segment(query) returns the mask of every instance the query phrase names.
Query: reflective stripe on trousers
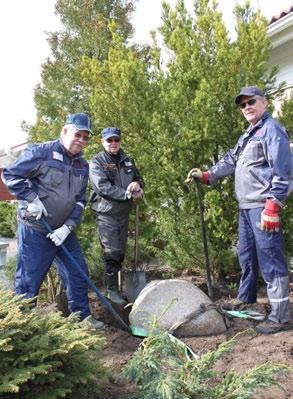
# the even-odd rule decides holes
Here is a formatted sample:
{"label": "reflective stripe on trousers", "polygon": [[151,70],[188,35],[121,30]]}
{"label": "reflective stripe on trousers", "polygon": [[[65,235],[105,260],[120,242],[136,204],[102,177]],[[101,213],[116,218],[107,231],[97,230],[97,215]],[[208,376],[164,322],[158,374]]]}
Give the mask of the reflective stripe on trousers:
{"label": "reflective stripe on trousers", "polygon": [[257,294],[257,277],[259,268],[267,287],[267,293],[271,308],[271,312],[268,318],[274,321],[283,323],[290,320],[289,285],[288,269],[284,255],[283,246],[283,236],[281,231],[272,233],[265,232],[260,230],[260,224],[262,208],[253,208],[255,209],[240,210],[239,217],[239,228],[238,255],[239,261],[242,271],[242,275],[239,288],[238,298],[246,302],[251,303],[256,302]]}

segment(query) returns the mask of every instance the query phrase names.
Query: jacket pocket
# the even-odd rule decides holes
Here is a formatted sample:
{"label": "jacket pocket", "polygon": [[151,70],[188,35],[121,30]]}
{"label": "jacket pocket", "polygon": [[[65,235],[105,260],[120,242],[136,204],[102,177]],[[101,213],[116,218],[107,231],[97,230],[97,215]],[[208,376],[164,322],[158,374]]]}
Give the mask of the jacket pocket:
{"label": "jacket pocket", "polygon": [[251,168],[248,169],[250,174],[251,174],[255,181],[257,181],[262,187],[267,188],[269,187],[269,183],[266,181],[257,173]]}
{"label": "jacket pocket", "polygon": [[50,186],[56,187],[60,185],[62,182],[64,178],[64,174],[65,170],[64,166],[59,162],[51,161],[47,161],[42,168],[42,174],[41,178],[44,183]]}
{"label": "jacket pocket", "polygon": [[74,195],[79,195],[82,189],[84,182],[86,171],[82,169],[73,169],[72,172],[71,184],[73,192],[76,194]]}
{"label": "jacket pocket", "polygon": [[121,178],[122,186],[125,190],[127,188],[129,184],[133,181],[134,175],[134,171],[133,167],[123,167],[121,170]]}
{"label": "jacket pocket", "polygon": [[108,200],[102,197],[98,197],[97,210],[97,212],[106,213],[107,213],[112,210],[112,205],[111,201]]}
{"label": "jacket pocket", "polygon": [[251,140],[246,146],[243,152],[242,157],[244,163],[248,165],[255,163],[256,161],[259,162],[260,158],[264,157],[263,156],[263,149],[261,141],[255,140]]}

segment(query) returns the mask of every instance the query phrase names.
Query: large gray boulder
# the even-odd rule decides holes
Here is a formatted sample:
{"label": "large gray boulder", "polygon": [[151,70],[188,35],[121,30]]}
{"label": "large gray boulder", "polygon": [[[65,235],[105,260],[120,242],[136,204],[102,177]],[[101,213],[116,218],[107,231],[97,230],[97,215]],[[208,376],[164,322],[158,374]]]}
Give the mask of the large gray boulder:
{"label": "large gray boulder", "polygon": [[202,313],[195,311],[200,310],[200,304],[208,305],[212,303],[208,296],[197,287],[185,280],[176,279],[170,280],[155,280],[149,283],[141,292],[135,301],[132,310],[129,315],[129,319],[131,327],[138,327],[143,328],[149,331],[154,323],[160,329],[164,331],[171,331],[173,326],[188,318],[193,312],[197,313],[195,317],[180,326],[174,331],[175,335],[184,337],[210,335],[222,333],[227,330],[223,317],[214,309],[210,309]]}

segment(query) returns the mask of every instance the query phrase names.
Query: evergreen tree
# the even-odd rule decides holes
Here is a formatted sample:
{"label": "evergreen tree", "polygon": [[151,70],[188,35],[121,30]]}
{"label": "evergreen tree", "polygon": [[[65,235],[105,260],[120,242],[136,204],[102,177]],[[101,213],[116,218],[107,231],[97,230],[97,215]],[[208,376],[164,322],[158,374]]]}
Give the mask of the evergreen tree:
{"label": "evergreen tree", "polygon": [[89,112],[88,99],[92,88],[84,86],[81,77],[81,66],[84,57],[100,60],[106,59],[111,43],[111,34],[109,28],[109,21],[115,21],[121,36],[125,42],[132,36],[133,31],[130,19],[133,9],[133,1],[113,0],[91,0],[87,1],[77,0],[58,0],[56,4],[56,12],[62,23],[62,30],[48,34],[48,41],[50,45],[52,56],[43,64],[41,73],[42,83],[35,88],[35,103],[37,110],[37,123],[33,126],[26,126],[30,138],[34,141],[43,141],[57,137],[67,114],[79,111]]}
{"label": "evergreen tree", "polygon": [[[72,0],[67,2],[59,0],[56,7],[65,29],[49,36],[54,59],[47,62],[43,67],[42,84],[36,90],[36,103],[38,111],[37,124],[29,130],[34,141],[57,136],[67,113],[83,109],[94,118],[96,132],[107,125],[118,126],[123,131],[123,146],[130,155],[134,157],[146,181],[145,200],[140,218],[143,223],[140,229],[143,250],[160,258],[177,268],[203,266],[198,205],[193,191],[188,194],[184,192],[184,181],[188,171],[193,167],[209,168],[229,149],[234,145],[247,124],[233,101],[241,86],[256,85],[270,92],[275,88],[276,67],[267,73],[271,45],[266,32],[267,22],[261,14],[252,10],[248,3],[242,7],[237,5],[234,11],[236,26],[236,39],[231,41],[216,2],[196,0],[192,15],[188,14],[183,0],[179,0],[174,10],[164,2],[161,28],[163,51],[158,45],[154,33],[152,46],[143,48],[128,43],[132,31],[129,20],[133,6],[133,1],[88,1]],[[234,195],[233,177],[217,183],[213,190],[202,187],[208,232],[211,263],[220,276],[238,264],[233,249],[236,241],[237,205]],[[81,232],[88,242],[94,231],[93,221],[90,217],[83,225]],[[88,158],[100,150],[99,140],[94,138],[85,153]],[[90,252],[90,242],[85,245]]]}
{"label": "evergreen tree", "polygon": [[[293,244],[292,236],[293,226],[293,193],[291,193],[285,202],[285,206],[283,212],[283,218],[282,220],[284,233],[286,252],[288,259],[288,263],[290,263],[290,257],[291,259],[291,270],[292,268]],[[283,125],[285,126],[288,131],[291,143],[293,143],[293,99],[283,99],[281,109],[278,118]],[[293,148],[291,148],[292,154],[293,152]],[[293,172],[292,170],[291,176]]]}
{"label": "evergreen tree", "polygon": [[[239,92],[240,87],[253,84],[269,90],[273,87],[276,70],[272,70],[271,74],[267,74],[267,63],[270,52],[270,43],[266,33],[266,20],[257,12],[253,12],[248,4],[243,7],[237,6],[234,12],[237,24],[237,37],[235,41],[231,41],[215,2],[211,3],[207,0],[198,0],[195,4],[194,15],[189,15],[182,0],[173,9],[165,3],[163,7],[163,24],[160,30],[163,36],[164,44],[171,56],[165,70],[158,74],[159,94],[158,106],[154,111],[152,129],[157,139],[157,143],[151,155],[160,161],[160,168],[156,170],[158,184],[152,184],[152,190],[156,190],[157,219],[160,232],[169,243],[163,254],[167,260],[178,267],[191,267],[200,258],[201,244],[197,205],[194,194],[188,196],[183,194],[184,180],[189,169],[196,166],[206,169],[219,159],[229,148],[234,147],[237,139],[245,126],[245,121],[234,103],[235,94]],[[235,259],[231,250],[236,240],[236,223],[237,207],[233,191],[233,179],[226,179],[217,184],[214,190],[203,189],[206,211],[205,215],[208,225],[212,263],[220,274],[231,267],[230,259]]]}
{"label": "evergreen tree", "polygon": [[26,299],[9,291],[5,290],[0,288],[0,399],[28,399],[87,398],[96,398],[98,393],[105,382],[105,370],[102,366],[101,359],[101,351],[104,344],[104,338],[88,326],[78,322],[77,315],[72,315],[67,318],[63,318],[60,313],[53,312],[46,314],[37,308],[32,308],[32,299]]}

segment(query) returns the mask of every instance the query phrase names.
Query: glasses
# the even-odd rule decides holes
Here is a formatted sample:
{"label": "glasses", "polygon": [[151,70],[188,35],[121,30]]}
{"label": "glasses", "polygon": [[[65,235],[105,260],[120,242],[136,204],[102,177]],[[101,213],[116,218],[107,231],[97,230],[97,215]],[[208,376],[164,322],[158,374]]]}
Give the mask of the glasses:
{"label": "glasses", "polygon": [[120,138],[109,138],[105,140],[109,143],[116,142],[114,143],[119,143],[121,141]]}
{"label": "glasses", "polygon": [[76,139],[81,140],[85,142],[88,142],[90,138],[89,136],[84,136],[78,132],[75,132],[74,135]]}
{"label": "glasses", "polygon": [[239,106],[241,109],[245,109],[247,105],[251,106],[255,104],[257,100],[258,99],[254,98],[252,99],[251,99],[245,102],[241,102],[239,105]]}

